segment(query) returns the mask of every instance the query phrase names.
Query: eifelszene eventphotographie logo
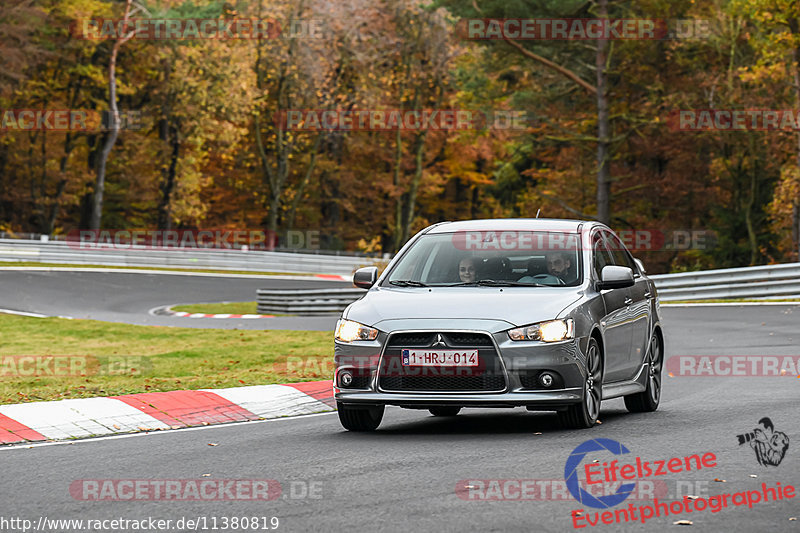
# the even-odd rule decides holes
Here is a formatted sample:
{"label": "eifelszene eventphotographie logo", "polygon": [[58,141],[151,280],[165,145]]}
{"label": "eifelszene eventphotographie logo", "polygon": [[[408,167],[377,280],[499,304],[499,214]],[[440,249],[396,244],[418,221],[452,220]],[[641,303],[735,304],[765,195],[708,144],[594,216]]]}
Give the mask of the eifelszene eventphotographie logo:
{"label": "eifelszene eventphotographie logo", "polygon": [[774,426],[770,418],[764,417],[758,421],[760,427],[756,427],[750,432],[743,434],[737,435],[738,441],[740,446],[748,442],[755,453],[758,463],[763,466],[778,466],[783,459],[789,446],[789,439],[787,435],[780,431],[775,431]]}

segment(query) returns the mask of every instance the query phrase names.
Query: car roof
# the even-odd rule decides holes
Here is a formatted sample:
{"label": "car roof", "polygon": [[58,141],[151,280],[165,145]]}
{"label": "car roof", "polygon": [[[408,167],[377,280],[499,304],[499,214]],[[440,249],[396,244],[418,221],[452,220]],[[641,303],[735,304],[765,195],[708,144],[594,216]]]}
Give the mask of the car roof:
{"label": "car roof", "polygon": [[513,219],[495,219],[469,220],[440,223],[430,228],[427,233],[433,234],[448,233],[459,231],[550,231],[572,233],[576,233],[582,225],[600,224],[592,221],[561,219],[533,218],[515,218]]}

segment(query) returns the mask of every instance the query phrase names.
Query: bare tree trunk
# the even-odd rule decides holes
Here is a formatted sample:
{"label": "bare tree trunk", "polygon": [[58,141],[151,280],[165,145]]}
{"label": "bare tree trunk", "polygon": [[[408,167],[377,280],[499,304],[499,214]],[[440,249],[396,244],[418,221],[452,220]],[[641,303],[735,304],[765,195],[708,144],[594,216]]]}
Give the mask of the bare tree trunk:
{"label": "bare tree trunk", "polygon": [[322,141],[323,133],[319,133],[312,148],[311,156],[309,165],[299,185],[295,196],[292,200],[290,210],[287,219],[287,223],[286,227],[287,231],[293,230],[295,221],[297,207],[302,199],[306,187],[316,166],[318,151]]}
{"label": "bare tree trunk", "polygon": [[[100,228],[101,221],[107,162],[109,155],[115,144],[119,135],[120,121],[119,111],[117,103],[116,70],[117,57],[121,46],[134,35],[132,33],[126,36],[120,35],[114,43],[109,63],[109,83],[110,131],[101,152],[97,167],[97,172],[90,224],[90,229],[96,230]],[[127,27],[133,0],[127,0],[123,20],[123,27]]]}
{"label": "bare tree trunk", "polygon": [[[274,151],[274,166],[266,150],[261,130],[262,125],[260,112],[256,110],[254,116],[254,122],[256,141],[256,147],[261,163],[264,178],[269,188],[269,194],[267,220],[267,229],[272,235],[276,235],[283,194],[289,177],[291,173],[291,156],[295,149],[296,137],[291,135],[287,135],[280,126],[276,127],[276,137]],[[293,104],[292,90],[293,74],[295,67],[297,44],[298,39],[291,39],[287,49],[287,58],[282,63],[276,89],[276,101],[279,110],[291,109]],[[262,66],[262,39],[260,36],[256,51],[256,59],[255,68],[258,91],[264,91],[265,81]],[[304,10],[304,2],[293,5],[292,19],[297,19]],[[258,11],[260,17],[263,9],[263,1],[259,0]]]}
{"label": "bare tree trunk", "polygon": [[5,193],[9,189],[4,182],[6,181],[6,175],[5,170],[8,159],[8,149],[6,144],[0,144],[0,221],[6,221],[7,217],[5,205],[8,200]]}
{"label": "bare tree trunk", "polygon": [[172,226],[171,208],[172,204],[172,194],[176,186],[177,172],[177,166],[180,154],[179,127],[174,124],[175,119],[172,114],[172,105],[169,87],[172,73],[170,60],[166,59],[163,63],[164,67],[164,77],[165,93],[162,104],[161,117],[159,121],[159,138],[169,150],[168,160],[162,167],[162,181],[159,187],[161,194],[157,208],[157,226],[159,230],[170,230]]}
{"label": "bare tree trunk", "polygon": [[410,232],[413,222],[415,214],[415,207],[419,185],[423,176],[424,163],[423,158],[427,131],[424,131],[417,135],[415,150],[415,170],[408,195],[408,200],[406,208],[406,214],[404,218],[403,235],[403,242],[407,241],[410,236]]}
{"label": "bare tree trunk", "polygon": [[[398,195],[395,206],[395,220],[394,243],[394,252],[398,251],[403,243],[402,229],[403,215],[403,195]],[[393,180],[393,184],[397,190],[400,186],[400,180],[402,161],[402,156],[403,148],[402,144],[401,129],[396,130],[395,161]]]}
{"label": "bare tree trunk", "polygon": [[[797,247],[797,260],[800,261],[800,198],[796,198],[793,206],[792,215],[792,226],[793,240]],[[793,71],[795,94],[796,108],[800,107],[800,47],[793,48]],[[798,169],[800,169],[800,130],[796,132],[797,148],[796,156]],[[798,20],[793,18],[790,25],[792,33],[796,35],[798,32]]]}
{"label": "bare tree trunk", "polygon": [[[598,39],[596,57],[597,96],[598,130],[597,162],[598,166],[597,173],[597,218],[601,223],[610,224],[610,188],[609,149],[609,117],[607,91],[607,83],[606,66],[608,54],[608,39]],[[608,0],[598,0],[599,18],[608,18]]]}

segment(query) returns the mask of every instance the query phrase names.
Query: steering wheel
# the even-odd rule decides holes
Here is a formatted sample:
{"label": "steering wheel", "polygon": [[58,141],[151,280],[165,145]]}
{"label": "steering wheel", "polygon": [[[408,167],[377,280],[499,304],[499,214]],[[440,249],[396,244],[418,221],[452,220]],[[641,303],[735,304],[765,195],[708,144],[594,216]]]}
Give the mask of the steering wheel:
{"label": "steering wheel", "polygon": [[550,274],[539,274],[533,277],[534,280],[539,280],[546,284],[551,283],[555,279],[558,285],[566,285],[565,281],[558,277]]}

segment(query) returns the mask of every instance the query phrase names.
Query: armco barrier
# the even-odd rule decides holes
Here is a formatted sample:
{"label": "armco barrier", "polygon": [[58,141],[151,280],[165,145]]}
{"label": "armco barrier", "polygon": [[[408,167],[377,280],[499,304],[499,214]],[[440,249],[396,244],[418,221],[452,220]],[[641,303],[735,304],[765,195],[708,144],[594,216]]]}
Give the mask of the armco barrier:
{"label": "armco barrier", "polygon": [[785,264],[713,270],[651,276],[656,284],[660,301],[748,298],[767,299],[776,299],[792,297],[800,299],[800,263]]}
{"label": "armco barrier", "polygon": [[[710,299],[750,298],[775,299],[790,297],[800,298],[800,263],[715,270],[651,276],[656,285],[661,302],[686,300],[690,301]],[[258,291],[258,312],[264,313],[305,314],[339,312],[352,302],[362,297],[366,291],[359,289],[327,289],[287,290],[263,289]]]}
{"label": "armco barrier", "polygon": [[73,248],[63,241],[42,242],[11,239],[0,239],[0,262],[31,262],[82,265],[124,266],[193,269],[328,274],[350,276],[359,266],[369,266],[378,263],[378,258],[344,255],[330,255],[268,251],[245,251],[234,249],[175,248],[155,249],[142,246],[132,246],[125,248]]}
{"label": "armco barrier", "polygon": [[[193,248],[151,249],[144,247],[132,247],[124,249],[110,249],[96,248],[82,249],[72,248],[62,241],[43,242],[34,240],[0,239],[0,261],[21,261],[83,265],[126,266],[193,269],[288,272],[343,275],[350,276],[357,267],[377,264],[383,260],[377,258],[346,255],[231,250]],[[650,276],[656,283],[661,301],[694,300],[732,298],[763,298],[800,297],[800,263],[784,264],[703,271]],[[336,312],[347,297],[356,300],[363,292],[353,288],[350,295],[337,295],[338,303],[332,303],[333,298],[328,298],[323,312]],[[307,302],[294,307],[309,307]],[[286,295],[284,301],[290,300],[292,296]]]}
{"label": "armco barrier", "polygon": [[340,313],[351,303],[362,297],[367,291],[363,289],[337,289],[324,288],[320,289],[258,289],[257,294],[258,313],[298,314],[305,315]]}

